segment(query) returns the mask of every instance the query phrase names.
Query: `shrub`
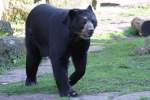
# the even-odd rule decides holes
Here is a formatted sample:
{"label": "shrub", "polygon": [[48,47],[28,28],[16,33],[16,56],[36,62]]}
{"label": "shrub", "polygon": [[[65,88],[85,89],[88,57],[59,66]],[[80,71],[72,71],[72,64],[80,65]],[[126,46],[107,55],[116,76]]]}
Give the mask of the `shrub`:
{"label": "shrub", "polygon": [[124,30],[124,34],[130,36],[138,36],[138,34],[137,30],[131,27],[128,27],[128,28]]}

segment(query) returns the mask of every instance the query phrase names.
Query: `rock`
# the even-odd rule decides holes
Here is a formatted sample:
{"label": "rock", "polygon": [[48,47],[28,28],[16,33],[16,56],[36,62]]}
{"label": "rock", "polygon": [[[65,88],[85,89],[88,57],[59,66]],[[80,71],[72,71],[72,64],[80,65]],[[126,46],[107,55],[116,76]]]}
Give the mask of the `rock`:
{"label": "rock", "polygon": [[91,45],[89,48],[88,52],[97,52],[101,51],[107,47],[101,46],[97,46]]}
{"label": "rock", "polygon": [[[56,100],[56,96],[58,98],[58,96],[53,94],[46,94],[42,93],[44,94],[40,93],[35,93],[37,94],[24,94],[14,95],[0,94],[0,100]],[[67,99],[58,99],[60,100],[69,100]]]}
{"label": "rock", "polygon": [[150,36],[149,36],[145,38],[145,45],[150,46]]}
{"label": "rock", "polygon": [[137,55],[143,55],[148,54],[148,52],[147,48],[146,48],[143,46],[138,46],[140,47],[135,47],[134,50],[134,54]]}
{"label": "rock", "polygon": [[135,55],[141,55],[150,54],[150,36],[149,36],[145,38],[145,42],[143,46],[141,46],[135,47],[133,51]]}
{"label": "rock", "polygon": [[[137,92],[123,95],[121,95],[111,100],[149,100],[150,94],[150,92],[148,91],[145,91],[141,92]],[[140,99],[143,98],[146,97],[149,99]]]}
{"label": "rock", "polygon": [[5,66],[9,64],[13,64],[17,63],[17,59],[19,59],[26,54],[25,53],[24,39],[11,36],[9,36],[7,37],[0,38],[0,63],[1,65],[5,65]]}
{"label": "rock", "polygon": [[0,30],[9,34],[13,34],[13,30],[10,23],[6,21],[0,20]]}

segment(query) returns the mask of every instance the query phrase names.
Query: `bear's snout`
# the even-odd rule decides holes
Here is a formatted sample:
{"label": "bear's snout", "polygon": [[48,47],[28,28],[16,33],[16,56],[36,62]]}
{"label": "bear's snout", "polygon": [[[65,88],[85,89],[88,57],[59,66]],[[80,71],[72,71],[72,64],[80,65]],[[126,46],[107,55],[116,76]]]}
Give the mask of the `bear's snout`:
{"label": "bear's snout", "polygon": [[94,31],[94,29],[91,29],[87,31],[87,34],[90,36],[92,36]]}

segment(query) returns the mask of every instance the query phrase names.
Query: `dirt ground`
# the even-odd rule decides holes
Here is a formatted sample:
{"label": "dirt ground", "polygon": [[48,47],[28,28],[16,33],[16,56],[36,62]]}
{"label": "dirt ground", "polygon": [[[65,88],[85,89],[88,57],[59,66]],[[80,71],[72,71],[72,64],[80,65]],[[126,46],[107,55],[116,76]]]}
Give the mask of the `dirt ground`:
{"label": "dirt ground", "polygon": [[95,31],[96,34],[100,34],[104,33],[115,32],[122,31],[122,30],[127,28],[128,27],[132,25],[130,24],[133,18],[138,17],[148,19],[150,19],[149,15],[145,14],[144,14],[141,16],[121,16],[120,13],[125,11],[130,8],[131,8],[136,5],[146,4],[150,4],[150,0],[100,0],[100,3],[115,3],[120,5],[118,6],[112,6],[102,7],[98,7],[98,8],[96,12],[97,17],[98,21],[98,26]]}

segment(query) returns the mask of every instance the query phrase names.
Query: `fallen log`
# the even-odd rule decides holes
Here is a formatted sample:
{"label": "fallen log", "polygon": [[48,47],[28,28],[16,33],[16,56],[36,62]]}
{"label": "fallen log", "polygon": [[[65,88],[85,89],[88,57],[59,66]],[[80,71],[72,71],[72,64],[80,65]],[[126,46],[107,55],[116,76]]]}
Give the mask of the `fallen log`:
{"label": "fallen log", "polygon": [[131,25],[133,28],[137,30],[138,34],[138,35],[142,36],[146,36],[150,35],[150,20],[144,20],[137,17],[135,18],[131,21]]}

